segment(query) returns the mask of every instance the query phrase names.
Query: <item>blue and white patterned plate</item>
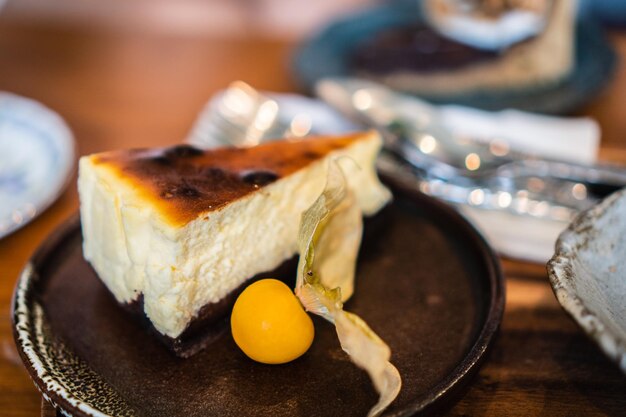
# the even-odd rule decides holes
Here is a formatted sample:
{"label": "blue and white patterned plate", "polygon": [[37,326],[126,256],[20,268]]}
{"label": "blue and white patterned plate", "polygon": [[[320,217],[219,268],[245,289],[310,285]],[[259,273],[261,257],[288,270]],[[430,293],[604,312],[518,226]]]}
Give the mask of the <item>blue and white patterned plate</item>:
{"label": "blue and white patterned plate", "polygon": [[67,184],[73,170],[75,150],[73,136],[69,128],[59,115],[36,101],[5,92],[0,92],[0,239],[23,226],[44,210],[57,199]]}

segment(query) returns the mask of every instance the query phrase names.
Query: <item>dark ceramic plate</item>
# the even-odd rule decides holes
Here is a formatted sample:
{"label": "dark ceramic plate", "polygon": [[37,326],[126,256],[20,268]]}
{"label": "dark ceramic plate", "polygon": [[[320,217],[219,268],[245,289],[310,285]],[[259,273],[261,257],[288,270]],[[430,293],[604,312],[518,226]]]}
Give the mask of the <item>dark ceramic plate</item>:
{"label": "dark ceramic plate", "polygon": [[[575,44],[576,50],[576,61],[572,72],[567,79],[556,85],[529,89],[501,90],[497,92],[482,92],[432,97],[425,95],[419,95],[424,99],[435,103],[446,104],[452,103],[490,110],[513,108],[528,111],[552,114],[563,114],[572,112],[593,98],[610,79],[616,64],[615,53],[605,38],[599,25],[589,16],[580,16],[577,23]],[[296,78],[305,89],[312,91],[316,82],[325,77],[352,75],[349,60],[356,48],[379,32],[394,27],[409,26],[421,20],[418,2],[414,0],[404,1],[398,0],[352,15],[329,26],[299,48],[293,60],[293,68]]]}
{"label": "dark ceramic plate", "polygon": [[[274,416],[364,416],[377,399],[367,375],[353,365],[339,347],[333,326],[316,320],[316,337],[310,350],[298,360],[282,366],[260,365],[246,358],[235,345],[228,332],[206,350],[187,360],[174,357],[119,308],[82,257],[80,223],[75,219],[64,226],[39,249],[19,279],[13,300],[13,316],[16,344],[29,373],[45,397],[69,414],[76,416]],[[387,411],[385,416],[407,416],[423,410],[449,406],[483,359],[501,320],[504,302],[504,286],[497,259],[477,232],[453,210],[423,195],[393,186],[395,201],[367,224],[359,261],[355,295],[347,304],[347,309],[360,314],[392,348],[392,360],[403,376],[403,387],[397,399]]]}

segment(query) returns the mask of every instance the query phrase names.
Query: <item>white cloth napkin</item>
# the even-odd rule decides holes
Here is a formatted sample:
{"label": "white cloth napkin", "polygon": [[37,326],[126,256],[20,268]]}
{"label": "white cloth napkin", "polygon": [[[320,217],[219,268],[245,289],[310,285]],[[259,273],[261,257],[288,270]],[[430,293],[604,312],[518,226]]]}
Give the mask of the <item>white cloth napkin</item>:
{"label": "white cloth napkin", "polygon": [[547,116],[514,110],[505,110],[497,112],[489,112],[461,106],[451,105],[439,106],[442,122],[455,134],[461,136],[466,135],[476,140],[491,140],[495,138],[500,139],[508,143],[512,149],[546,158],[586,164],[591,164],[596,161],[600,136],[600,130],[598,124],[590,118],[568,118]]}

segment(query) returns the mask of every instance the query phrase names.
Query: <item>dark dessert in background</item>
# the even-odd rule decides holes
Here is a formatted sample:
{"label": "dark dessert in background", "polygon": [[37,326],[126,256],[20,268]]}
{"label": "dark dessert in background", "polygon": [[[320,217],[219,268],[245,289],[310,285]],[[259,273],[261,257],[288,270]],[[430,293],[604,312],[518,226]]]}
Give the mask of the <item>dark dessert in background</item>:
{"label": "dark dessert in background", "polygon": [[358,71],[366,71],[376,74],[382,75],[401,70],[429,73],[440,71],[457,69],[465,66],[484,62],[498,58],[501,54],[497,52],[478,49],[455,41],[443,36],[425,24],[414,24],[416,25],[395,28],[379,33],[375,38],[368,40],[355,50],[352,60],[353,68]]}
{"label": "dark dessert in background", "polygon": [[[556,84],[568,77],[574,62],[574,31],[576,2],[572,0],[536,0],[545,4],[546,15],[544,28],[535,34],[531,31],[520,33],[519,40],[510,44],[503,43],[501,48],[485,47],[475,37],[472,42],[463,40],[456,30],[456,39],[448,33],[443,33],[441,20],[429,20],[427,12],[421,23],[385,29],[375,34],[372,38],[364,40],[351,57],[352,71],[357,74],[381,82],[399,90],[432,96],[468,93],[479,91],[515,90]],[[488,1],[477,1],[464,19],[473,19],[477,8],[484,7],[485,12],[476,17],[478,27],[490,19],[506,18],[503,13],[509,13],[511,8],[496,8]],[[497,42],[492,39],[484,39],[485,46]]]}

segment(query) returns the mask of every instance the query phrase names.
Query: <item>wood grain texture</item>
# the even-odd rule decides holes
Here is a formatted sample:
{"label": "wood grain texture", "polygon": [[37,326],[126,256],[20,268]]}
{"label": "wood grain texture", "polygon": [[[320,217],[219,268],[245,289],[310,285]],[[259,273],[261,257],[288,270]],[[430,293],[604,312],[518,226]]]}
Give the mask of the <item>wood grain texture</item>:
{"label": "wood grain texture", "polygon": [[[235,38],[167,36],[155,34],[125,33],[65,25],[50,26],[0,15],[0,88],[37,99],[53,108],[66,118],[76,136],[80,155],[107,149],[174,144],[184,137],[200,108],[213,93],[235,79],[244,79],[258,88],[290,92],[296,88],[288,75],[288,60],[292,45],[258,38]],[[626,380],[561,309],[553,295],[543,266],[504,260],[508,300],[500,335],[488,360],[464,397],[446,413],[450,416],[613,416],[624,415],[626,408]],[[0,240],[0,412],[4,417],[41,416],[41,398],[23,368],[12,341],[9,310],[14,281],[30,255],[51,231],[79,208],[75,188],[71,186],[55,204],[32,223],[10,236]],[[611,84],[579,114],[594,116],[600,122],[603,132],[601,157],[609,161],[626,163],[626,120],[623,116],[623,101],[626,96],[626,68],[621,67]],[[622,58],[626,56],[626,34],[615,34],[611,37]]]}
{"label": "wood grain texture", "polygon": [[58,414],[56,409],[49,403],[44,399],[42,397],[41,406],[41,417],[58,417]]}

